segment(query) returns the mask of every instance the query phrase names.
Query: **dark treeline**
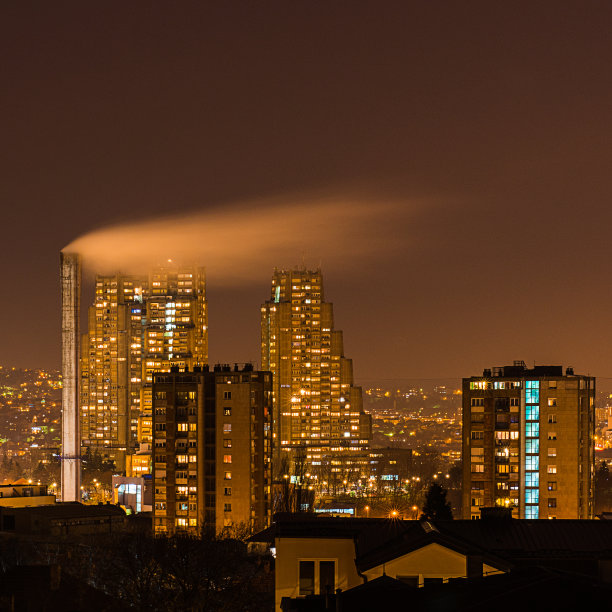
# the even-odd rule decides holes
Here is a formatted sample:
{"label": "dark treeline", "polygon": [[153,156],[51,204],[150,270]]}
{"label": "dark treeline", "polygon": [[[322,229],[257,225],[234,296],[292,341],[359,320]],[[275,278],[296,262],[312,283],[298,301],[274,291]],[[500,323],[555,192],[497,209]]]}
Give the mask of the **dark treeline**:
{"label": "dark treeline", "polygon": [[[262,612],[272,609],[274,604],[274,586],[271,557],[266,554],[249,553],[246,542],[233,538],[217,538],[212,536],[157,538],[141,533],[123,533],[76,539],[37,540],[13,538],[0,541],[0,562],[4,572],[17,565],[51,565],[60,567],[62,575],[67,575],[102,592],[117,603],[117,608],[143,611],[228,611]],[[92,601],[92,609],[97,609]]]}

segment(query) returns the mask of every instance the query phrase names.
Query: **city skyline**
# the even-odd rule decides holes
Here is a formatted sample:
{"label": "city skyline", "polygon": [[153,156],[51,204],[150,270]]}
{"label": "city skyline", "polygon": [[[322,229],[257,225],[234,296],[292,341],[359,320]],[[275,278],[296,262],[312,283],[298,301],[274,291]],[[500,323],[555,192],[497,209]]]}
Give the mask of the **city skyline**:
{"label": "city skyline", "polygon": [[[609,286],[605,264],[612,254],[606,230],[612,221],[610,155],[604,136],[610,131],[608,61],[612,44],[606,30],[612,11],[607,4],[589,12],[581,5],[549,6],[435,5],[390,2],[384,12],[358,1],[348,7],[285,6],[282,2],[253,7],[188,5],[181,13],[150,8],[74,6],[72,11],[55,11],[44,5],[3,7],[1,41],[8,95],[3,99],[3,176],[0,200],[4,208],[3,280],[14,293],[2,305],[8,327],[0,351],[0,363],[22,367],[60,368],[60,330],[57,252],[78,238],[105,227],[146,227],[150,221],[201,216],[209,223],[220,216],[235,224],[239,240],[226,240],[218,250],[220,259],[242,245],[252,223],[272,217],[287,229],[277,250],[261,252],[270,234],[247,244],[257,264],[245,281],[241,268],[252,264],[248,253],[232,259],[233,283],[217,262],[201,261],[210,277],[210,362],[259,361],[258,307],[266,298],[272,267],[321,266],[357,380],[458,377],[494,362],[563,363],[603,381],[612,376],[612,359],[607,352]],[[343,228],[310,253],[295,239],[331,201],[339,203]]]}

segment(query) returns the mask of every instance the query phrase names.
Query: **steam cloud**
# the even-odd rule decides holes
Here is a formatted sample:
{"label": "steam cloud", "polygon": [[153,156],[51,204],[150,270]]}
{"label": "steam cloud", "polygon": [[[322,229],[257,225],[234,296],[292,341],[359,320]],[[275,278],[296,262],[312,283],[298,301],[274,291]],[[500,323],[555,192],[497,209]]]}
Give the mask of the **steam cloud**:
{"label": "steam cloud", "polygon": [[170,259],[177,264],[205,265],[208,279],[218,285],[235,285],[268,277],[272,268],[300,266],[303,258],[306,266],[323,266],[326,271],[344,266],[353,268],[366,258],[385,258],[401,247],[402,240],[397,231],[409,211],[415,210],[404,203],[379,202],[336,198],[321,198],[297,202],[293,199],[252,201],[223,209],[103,228],[80,237],[64,248],[64,252],[80,252],[85,267],[98,273],[122,272],[127,273],[143,272]]}

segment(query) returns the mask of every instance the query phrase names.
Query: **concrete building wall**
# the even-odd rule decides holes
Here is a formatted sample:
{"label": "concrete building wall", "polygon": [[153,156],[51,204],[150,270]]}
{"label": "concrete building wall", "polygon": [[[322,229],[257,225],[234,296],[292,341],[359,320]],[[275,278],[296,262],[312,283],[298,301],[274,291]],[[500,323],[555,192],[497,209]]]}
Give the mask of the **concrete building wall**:
{"label": "concrete building wall", "polygon": [[[504,505],[511,508],[516,518],[591,518],[594,445],[594,412],[595,380],[590,377],[562,373],[561,368],[542,366],[533,370],[516,371],[516,366],[508,366],[503,374],[486,371],[483,376],[463,380],[463,518],[480,518],[480,506]],[[529,387],[533,384],[533,396]]]}

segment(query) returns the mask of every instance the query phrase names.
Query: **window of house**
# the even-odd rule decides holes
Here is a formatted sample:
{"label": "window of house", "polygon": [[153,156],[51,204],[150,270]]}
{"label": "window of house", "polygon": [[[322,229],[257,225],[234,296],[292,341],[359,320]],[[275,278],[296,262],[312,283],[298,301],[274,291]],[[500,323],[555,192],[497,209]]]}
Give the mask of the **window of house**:
{"label": "window of house", "polygon": [[471,398],[471,406],[483,406],[484,404],[484,398]]}
{"label": "window of house", "polygon": [[519,406],[520,404],[520,398],[510,398],[510,406]]}
{"label": "window of house", "polygon": [[232,510],[231,503],[225,503],[224,506],[224,512],[231,512]]}
{"label": "window of house", "polygon": [[320,594],[328,593],[333,594],[335,591],[335,561],[319,561],[319,590]]}
{"label": "window of house", "polygon": [[557,454],[556,449],[556,448],[549,447],[548,450],[548,457],[556,457]]}
{"label": "window of house", "polygon": [[557,422],[557,418],[556,414],[549,414],[548,417],[548,423],[552,424]]}
{"label": "window of house", "polygon": [[412,587],[419,587],[420,582],[419,581],[419,575],[396,575],[396,579]]}
{"label": "window of house", "polygon": [[223,433],[231,433],[232,429],[232,428],[231,424],[227,423],[223,424]]}
{"label": "window of house", "polygon": [[231,487],[224,487],[224,495],[227,496],[231,496],[231,491],[232,491]]}
{"label": "window of house", "polygon": [[230,391],[224,391],[224,399],[226,399],[227,400],[232,398],[232,392]]}
{"label": "window of house", "polygon": [[224,438],[223,443],[224,448],[231,448],[232,446],[232,440],[230,439],[225,439]]}
{"label": "window of house", "polygon": [[315,561],[299,561],[299,595],[302,596],[314,595],[315,587]]}
{"label": "window of house", "polygon": [[547,468],[547,473],[551,474],[555,474],[557,473],[557,469],[556,465],[548,465]]}
{"label": "window of house", "polygon": [[232,463],[232,455],[230,454],[223,456],[223,462],[226,463]]}
{"label": "window of house", "polygon": [[224,479],[227,480],[231,480],[232,478],[232,473],[228,471],[227,470],[224,474]]}
{"label": "window of house", "polygon": [[231,408],[229,407],[225,407],[224,410],[224,416],[231,416]]}
{"label": "window of house", "polygon": [[471,439],[475,440],[479,440],[483,439],[484,433],[483,431],[472,431],[471,434]]}
{"label": "window of house", "polygon": [[556,508],[557,506],[557,502],[556,498],[548,498],[548,507],[551,508]]}
{"label": "window of house", "polygon": [[557,381],[555,380],[550,380],[549,383],[549,388],[552,389],[557,388]]}
{"label": "window of house", "polygon": [[557,406],[557,399],[555,398],[548,398],[548,405],[549,407],[553,407]]}
{"label": "window of house", "polygon": [[555,440],[557,439],[557,435],[556,432],[548,432],[548,440]]}
{"label": "window of house", "polygon": [[548,481],[548,487],[547,485],[548,491],[556,491],[557,489],[557,482],[555,481]]}
{"label": "window of house", "polygon": [[484,464],[472,464],[471,469],[472,472],[480,473],[484,472]]}

